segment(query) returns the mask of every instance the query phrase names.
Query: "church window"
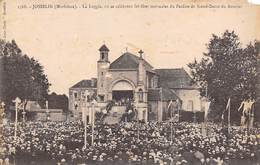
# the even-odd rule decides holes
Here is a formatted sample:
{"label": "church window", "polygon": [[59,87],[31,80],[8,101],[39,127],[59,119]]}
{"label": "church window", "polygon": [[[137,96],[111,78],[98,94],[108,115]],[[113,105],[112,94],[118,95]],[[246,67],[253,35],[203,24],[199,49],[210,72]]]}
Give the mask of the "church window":
{"label": "church window", "polygon": [[148,104],[148,112],[151,113],[152,113],[152,108],[151,104]]}
{"label": "church window", "polygon": [[75,103],[74,109],[77,110],[78,109],[78,105],[76,104]]}
{"label": "church window", "polygon": [[104,95],[99,95],[100,101],[104,101]]}
{"label": "church window", "polygon": [[89,120],[89,115],[87,115],[86,118],[86,122],[89,123],[90,119]]}
{"label": "church window", "polygon": [[101,58],[103,61],[105,57],[105,53],[103,51],[101,54]]}
{"label": "church window", "polygon": [[82,112],[79,112],[79,117],[82,118]]}
{"label": "church window", "polygon": [[148,88],[152,88],[153,86],[153,79],[150,75],[148,78]]}
{"label": "church window", "polygon": [[158,79],[157,75],[154,79],[154,87],[157,88],[158,86],[159,77]]}
{"label": "church window", "polygon": [[140,88],[138,92],[139,98],[139,102],[143,102],[143,90],[141,89]]}
{"label": "church window", "polygon": [[75,100],[76,99],[78,95],[77,94],[75,91],[74,96]]}
{"label": "church window", "polygon": [[85,92],[81,92],[81,97],[84,101],[85,97],[86,99]]}

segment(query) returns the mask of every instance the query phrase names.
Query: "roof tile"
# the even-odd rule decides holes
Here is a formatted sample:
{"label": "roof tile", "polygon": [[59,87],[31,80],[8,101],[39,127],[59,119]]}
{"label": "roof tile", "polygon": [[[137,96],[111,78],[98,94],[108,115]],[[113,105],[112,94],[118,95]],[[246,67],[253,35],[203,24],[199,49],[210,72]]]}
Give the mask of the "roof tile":
{"label": "roof tile", "polygon": [[[97,79],[96,78],[92,80],[83,80],[77,83],[70,88],[96,88],[97,86]],[[93,83],[95,84],[92,84],[92,82],[93,80],[94,82]]]}
{"label": "roof tile", "polygon": [[103,44],[99,49],[99,51],[109,51],[109,50],[105,44]]}
{"label": "roof tile", "polygon": [[197,86],[196,85],[192,85],[191,80],[192,80],[191,78],[186,71],[182,68],[177,68],[175,69],[156,69],[155,71],[159,76],[159,82],[161,87],[175,89],[180,89],[184,88],[189,89],[197,88]]}
{"label": "roof tile", "polygon": [[[125,53],[121,55],[121,56],[111,63],[109,69],[138,69],[139,63],[139,57],[135,55],[128,52]],[[153,67],[146,61],[144,59],[144,64],[147,70],[152,70]]]}
{"label": "roof tile", "polygon": [[165,88],[162,88],[162,90],[159,88],[155,89],[149,89],[148,92],[148,101],[158,101],[162,100],[165,101],[176,100],[180,98],[173,92],[169,89]]}

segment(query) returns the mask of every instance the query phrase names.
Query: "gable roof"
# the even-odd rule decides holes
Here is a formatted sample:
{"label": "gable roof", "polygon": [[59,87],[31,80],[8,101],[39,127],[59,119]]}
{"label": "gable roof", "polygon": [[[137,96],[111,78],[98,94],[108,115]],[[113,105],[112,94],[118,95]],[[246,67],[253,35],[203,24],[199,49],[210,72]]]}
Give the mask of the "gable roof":
{"label": "gable roof", "polygon": [[[127,52],[121,55],[121,56],[111,63],[109,69],[138,69],[139,63],[139,57],[131,53]],[[144,59],[144,64],[146,69],[148,70],[152,70],[153,67],[145,60]]]}
{"label": "gable roof", "polygon": [[162,88],[162,92],[161,94],[161,89],[159,88],[155,89],[148,89],[148,101],[159,101],[163,100],[164,101],[168,101],[172,100],[174,101],[178,99],[180,100],[180,99],[174,92],[167,88]]}
{"label": "gable roof", "polygon": [[173,89],[184,89],[182,88],[190,89],[199,88],[195,85],[192,85],[191,82],[192,79],[191,78],[187,72],[182,68],[178,68],[174,69],[156,69],[155,71],[159,76],[159,82],[161,87]]}
{"label": "gable roof", "polygon": [[[72,88],[96,88],[97,86],[97,79],[96,78],[92,80],[82,80],[71,87]],[[95,82],[92,82],[93,81]],[[95,84],[92,84],[93,83]]]}
{"label": "gable roof", "polygon": [[105,44],[103,44],[99,49],[99,51],[109,51],[109,50]]}

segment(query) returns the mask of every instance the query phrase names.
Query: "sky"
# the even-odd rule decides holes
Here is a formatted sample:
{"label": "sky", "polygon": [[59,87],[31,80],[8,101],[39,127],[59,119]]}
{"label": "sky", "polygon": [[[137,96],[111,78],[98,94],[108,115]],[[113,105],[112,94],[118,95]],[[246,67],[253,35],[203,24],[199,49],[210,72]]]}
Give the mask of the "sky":
{"label": "sky", "polygon": [[[55,92],[59,94],[67,94],[70,87],[83,79],[89,79],[97,76],[97,61],[99,57],[99,49],[101,45],[105,43],[110,50],[109,55],[109,59],[111,62],[127,51],[136,54],[141,49],[143,50],[145,59],[156,68],[178,68],[183,67],[188,71],[187,64],[191,62],[195,59],[200,59],[206,50],[206,45],[209,41],[213,33],[220,36],[225,30],[234,30],[239,36],[239,37],[244,46],[250,41],[260,38],[260,6],[252,5],[242,1],[224,1],[220,0],[216,1],[194,0],[187,1],[161,0],[117,0],[79,0],[74,2],[70,0],[63,1],[51,0],[40,1],[18,0],[6,1],[6,39],[9,41],[14,39],[23,52],[29,56],[37,59],[42,64],[51,84],[50,92]],[[62,9],[38,9],[34,10],[30,8],[24,9],[18,9],[23,5],[30,6],[34,4],[67,4],[80,6],[84,4],[87,5],[132,5],[136,4],[141,5],[189,5],[194,4],[196,8],[167,8],[169,9],[136,8],[92,9],[94,8]],[[240,8],[198,8],[197,5],[229,5],[227,4],[240,6]]]}

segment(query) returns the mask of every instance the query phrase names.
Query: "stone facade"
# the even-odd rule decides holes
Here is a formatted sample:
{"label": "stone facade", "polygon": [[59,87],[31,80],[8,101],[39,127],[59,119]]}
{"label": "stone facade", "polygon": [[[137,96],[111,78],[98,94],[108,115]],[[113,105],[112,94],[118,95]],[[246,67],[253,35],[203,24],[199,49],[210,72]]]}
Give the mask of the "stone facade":
{"label": "stone facade", "polygon": [[82,118],[82,115],[83,111],[88,111],[88,103],[96,96],[97,90],[97,79],[95,78],[90,79],[92,80],[83,80],[73,86],[69,89],[69,109],[72,113],[73,114],[73,118],[77,120]]}
{"label": "stone facade", "polygon": [[142,51],[140,51],[140,57],[139,57],[128,52],[125,53],[112,63],[110,63],[108,59],[108,55],[109,49],[104,45],[99,49],[100,53],[100,58],[97,64],[97,71],[98,75],[97,82],[97,98],[98,102],[106,102],[110,100],[114,100],[117,102],[124,101],[122,100],[127,99],[131,100],[138,111],[138,119],[148,121],[148,109],[147,105],[148,101],[147,96],[148,87],[155,88],[154,84],[159,84],[153,81],[159,80],[153,77],[157,76],[156,75],[151,65],[142,58]]}
{"label": "stone facade", "polygon": [[91,111],[90,113],[91,105],[90,98],[95,98],[97,102],[95,108],[100,110],[104,108],[109,101],[113,100],[116,104],[116,106],[125,106],[125,102],[132,102],[137,112],[137,118],[144,121],[153,120],[161,121],[167,119],[168,111],[168,105],[170,101],[182,103],[181,109],[185,110],[194,111],[194,110],[198,111],[202,110],[202,103],[199,94],[198,87],[190,84],[191,79],[184,69],[154,69],[143,57],[143,51],[139,51],[139,56],[133,54],[128,52],[124,53],[110,64],[109,57],[109,50],[106,45],[102,45],[99,51],[99,59],[97,62],[97,79],[87,80],[83,80],[69,89],[69,108],[73,113],[75,118],[81,118],[84,112],[83,120],[90,120]]}
{"label": "stone facade", "polygon": [[39,111],[35,111],[35,121],[64,121],[68,120],[66,118],[66,114],[63,114],[62,110],[60,109],[51,109],[45,110],[47,109],[43,109]]}
{"label": "stone facade", "polygon": [[202,99],[201,99],[199,90],[195,89],[177,89],[176,91],[175,89],[176,94],[181,98],[182,102],[182,110],[189,111],[202,111],[204,108],[203,109],[204,103]]}
{"label": "stone facade", "polygon": [[180,109],[186,111],[191,111],[195,112],[200,111],[204,111],[205,109],[206,101],[200,95],[199,89],[197,85],[191,84],[191,78],[186,71],[182,68],[179,68],[175,69],[156,69],[156,71],[160,76],[160,86],[163,88],[167,88],[176,94],[180,100],[181,101],[181,105]]}
{"label": "stone facade", "polygon": [[[30,120],[37,121],[66,121],[67,116],[66,115],[63,111],[62,109],[56,109],[48,108],[48,104],[46,103],[47,104],[45,109],[40,106],[37,101],[28,101],[25,107],[25,112],[29,113],[33,115],[33,118]],[[25,118],[27,121],[26,116],[28,115],[25,115]]]}

